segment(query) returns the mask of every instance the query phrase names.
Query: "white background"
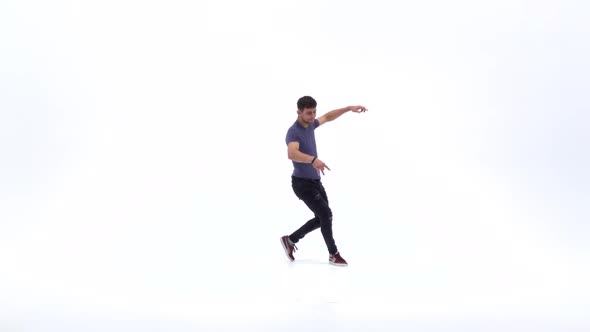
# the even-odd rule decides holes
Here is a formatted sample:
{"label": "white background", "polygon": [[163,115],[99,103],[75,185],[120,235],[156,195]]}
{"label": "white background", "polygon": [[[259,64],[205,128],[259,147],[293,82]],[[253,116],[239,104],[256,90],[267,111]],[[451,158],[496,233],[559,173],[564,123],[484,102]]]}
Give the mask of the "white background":
{"label": "white background", "polygon": [[[590,114],[590,5],[582,1],[130,1],[7,1],[0,4],[0,330],[5,331],[459,331],[587,331],[590,327],[590,225]],[[296,100],[310,94],[318,101],[318,114],[349,105],[365,105],[370,112],[346,115],[316,130],[319,155],[332,169],[323,179],[334,215],[334,235],[348,268],[327,265],[327,251],[318,230],[299,242],[295,265],[285,260],[278,237],[292,232],[311,216],[290,189],[291,162],[286,158],[285,133],[296,117]]]}

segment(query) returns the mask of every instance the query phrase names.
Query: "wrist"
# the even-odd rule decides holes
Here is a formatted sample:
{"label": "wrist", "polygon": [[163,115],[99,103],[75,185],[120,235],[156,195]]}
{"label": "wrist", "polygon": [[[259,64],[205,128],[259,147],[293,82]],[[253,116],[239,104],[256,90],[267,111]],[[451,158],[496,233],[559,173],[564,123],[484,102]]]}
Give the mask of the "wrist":
{"label": "wrist", "polygon": [[310,163],[313,164],[317,158],[318,157],[314,156]]}

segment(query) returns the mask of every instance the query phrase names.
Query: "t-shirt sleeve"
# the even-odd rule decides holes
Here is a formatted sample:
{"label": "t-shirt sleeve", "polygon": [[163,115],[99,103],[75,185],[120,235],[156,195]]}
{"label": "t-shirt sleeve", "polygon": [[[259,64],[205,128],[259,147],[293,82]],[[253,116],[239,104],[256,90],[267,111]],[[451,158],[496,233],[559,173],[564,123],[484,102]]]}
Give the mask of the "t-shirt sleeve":
{"label": "t-shirt sleeve", "polygon": [[290,142],[297,142],[301,144],[301,140],[298,134],[293,130],[288,130],[286,137],[286,142],[287,146]]}
{"label": "t-shirt sleeve", "polygon": [[319,120],[317,119],[315,119],[314,122],[314,129],[318,127],[319,126],[320,126]]}

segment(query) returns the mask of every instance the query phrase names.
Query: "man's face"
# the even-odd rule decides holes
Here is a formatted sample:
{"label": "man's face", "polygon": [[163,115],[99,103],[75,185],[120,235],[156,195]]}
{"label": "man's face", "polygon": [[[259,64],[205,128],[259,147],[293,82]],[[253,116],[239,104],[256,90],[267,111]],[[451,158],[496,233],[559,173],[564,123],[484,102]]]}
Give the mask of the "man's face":
{"label": "man's face", "polygon": [[314,122],[316,115],[316,108],[305,108],[301,111],[299,111],[300,116],[303,122],[308,123],[306,124],[311,124]]}

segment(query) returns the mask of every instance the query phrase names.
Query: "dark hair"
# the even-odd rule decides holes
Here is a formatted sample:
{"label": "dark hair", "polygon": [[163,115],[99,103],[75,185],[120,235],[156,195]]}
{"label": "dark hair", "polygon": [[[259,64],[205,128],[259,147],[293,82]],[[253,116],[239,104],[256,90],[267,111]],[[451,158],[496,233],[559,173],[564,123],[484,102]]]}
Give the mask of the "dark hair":
{"label": "dark hair", "polygon": [[309,96],[304,96],[300,98],[297,103],[298,110],[302,110],[306,108],[315,108],[317,105],[317,103],[315,99]]}

